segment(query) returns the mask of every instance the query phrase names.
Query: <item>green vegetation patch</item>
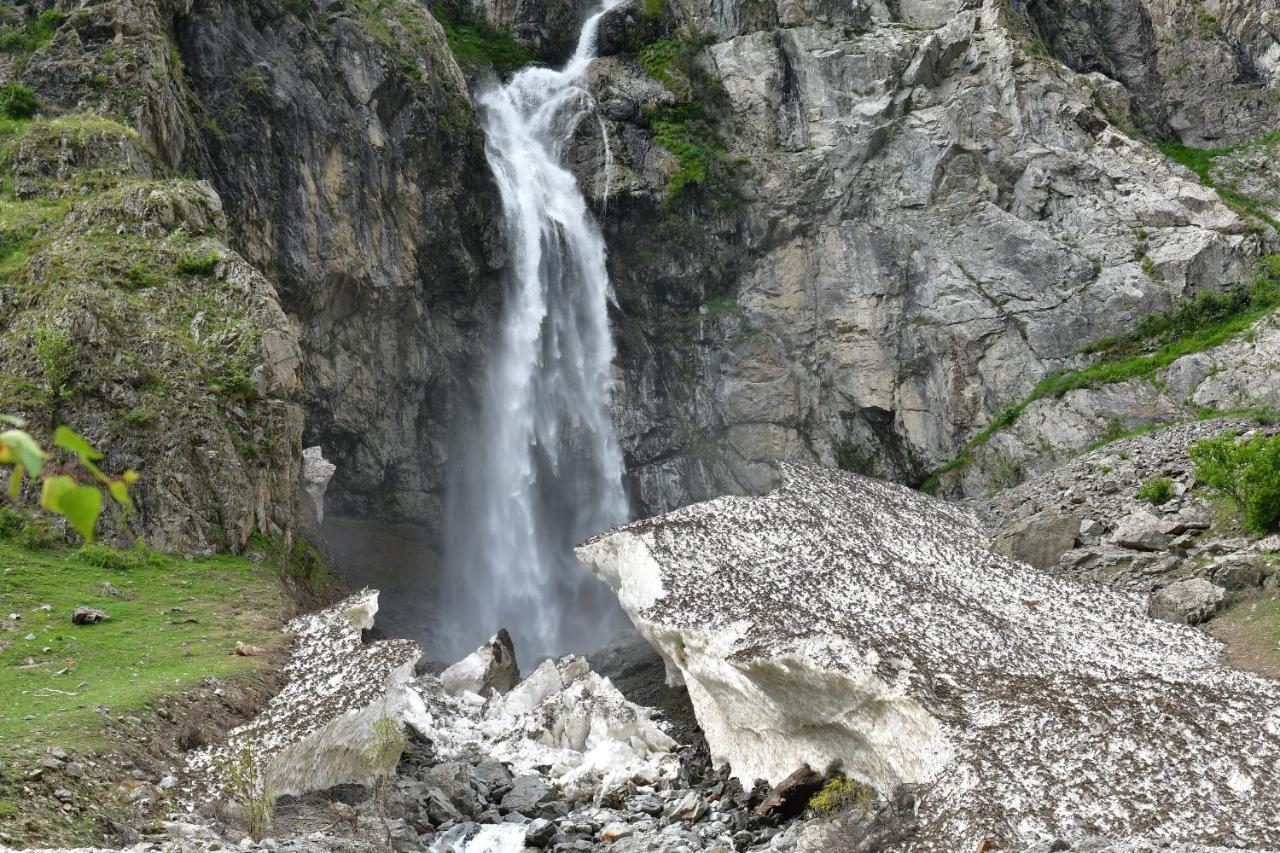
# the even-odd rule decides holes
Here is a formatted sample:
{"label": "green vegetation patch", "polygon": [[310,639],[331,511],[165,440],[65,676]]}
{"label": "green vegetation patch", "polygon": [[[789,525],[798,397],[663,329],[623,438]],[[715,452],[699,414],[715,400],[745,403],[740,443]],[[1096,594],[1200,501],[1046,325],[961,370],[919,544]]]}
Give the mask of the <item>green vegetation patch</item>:
{"label": "green vegetation patch", "polygon": [[11,23],[0,30],[0,52],[21,54],[33,52],[43,47],[51,41],[59,28],[66,20],[66,14],[56,10],[47,10],[23,23]]}
{"label": "green vegetation patch", "polygon": [[1257,140],[1252,140],[1238,145],[1213,149],[1199,149],[1176,142],[1162,142],[1157,144],[1161,152],[1194,172],[1203,184],[1215,190],[1227,205],[1242,215],[1260,220],[1275,229],[1280,231],[1280,222],[1266,211],[1259,202],[1214,178],[1213,173],[1214,162],[1217,158],[1256,146],[1270,147],[1280,143],[1280,131],[1275,131]]}
{"label": "green vegetation patch", "polygon": [[993,435],[1013,425],[1031,404],[1045,397],[1058,397],[1072,390],[1097,387],[1150,376],[1183,356],[1207,350],[1241,335],[1257,321],[1280,308],[1280,254],[1261,258],[1256,274],[1249,284],[1238,286],[1224,293],[1202,292],[1192,299],[1184,299],[1174,310],[1145,317],[1134,331],[1126,335],[1104,339],[1080,351],[1101,356],[1096,363],[1085,368],[1054,373],[1040,381],[1024,399],[1004,409],[981,431],[970,440],[958,456],[935,471],[920,487],[926,491],[936,491],[942,476],[962,469],[970,463],[972,451],[988,442]]}
{"label": "green vegetation patch", "polygon": [[1190,449],[1190,456],[1195,465],[1195,474],[1197,481],[1214,490],[1232,503],[1248,531],[1257,535],[1264,535],[1280,525],[1280,436],[1270,437],[1257,434],[1245,440],[1228,433],[1217,437],[1196,442]]}
{"label": "green vegetation patch", "polygon": [[531,51],[519,45],[508,31],[497,28],[481,17],[461,12],[449,5],[436,5],[431,10],[443,28],[450,49],[458,63],[466,70],[481,70],[489,66],[501,77],[506,78],[516,71],[534,61],[536,57]]}
{"label": "green vegetation patch", "polygon": [[1158,476],[1144,483],[1137,493],[1138,497],[1155,505],[1162,505],[1172,499],[1174,495],[1173,480],[1166,476]]}
{"label": "green vegetation patch", "polygon": [[[75,550],[31,550],[10,539],[0,539],[0,599],[5,602],[0,620],[17,613],[16,631],[0,631],[0,647],[12,641],[0,654],[0,762],[9,764],[16,749],[30,754],[52,745],[77,752],[110,746],[102,707],[113,717],[142,709],[159,697],[194,686],[207,676],[229,678],[267,665],[264,658],[235,656],[232,651],[238,640],[265,648],[280,640],[271,618],[288,610],[288,603],[276,575],[245,559],[223,558],[194,562],[144,551],[115,551],[96,545]],[[80,605],[105,611],[111,619],[95,625],[72,625],[71,612]]]}
{"label": "green vegetation patch", "polygon": [[869,786],[853,778],[838,776],[828,780],[819,792],[813,795],[808,804],[817,817],[830,818],[854,810],[859,814],[866,814],[870,809],[874,800],[874,790]]}
{"label": "green vegetation patch", "polygon": [[28,87],[20,83],[12,83],[0,89],[0,115],[11,120],[18,120],[30,118],[36,113],[39,105],[35,93]]}
{"label": "green vegetation patch", "polygon": [[680,199],[686,191],[699,187],[707,200],[718,206],[731,206],[736,200],[731,179],[731,164],[717,126],[717,108],[725,102],[723,86],[697,64],[696,57],[714,38],[710,35],[685,31],[673,38],[662,38],[641,47],[637,59],[647,74],[659,82],[675,96],[676,102],[645,106],[644,113],[653,131],[655,140],[675,156],[678,167],[667,180],[667,202]]}

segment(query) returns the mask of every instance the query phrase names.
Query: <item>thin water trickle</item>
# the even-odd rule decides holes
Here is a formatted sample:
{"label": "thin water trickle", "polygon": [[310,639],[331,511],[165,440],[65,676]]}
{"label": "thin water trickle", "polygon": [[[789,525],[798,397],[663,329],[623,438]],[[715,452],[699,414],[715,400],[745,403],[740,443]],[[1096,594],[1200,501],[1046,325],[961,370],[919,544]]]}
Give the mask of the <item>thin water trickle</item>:
{"label": "thin water trickle", "polygon": [[563,69],[529,68],[479,97],[488,160],[501,193],[510,261],[500,335],[488,367],[487,388],[476,430],[459,438],[447,510],[441,635],[432,652],[448,659],[465,654],[501,626],[513,633],[520,658],[526,663],[545,655],[588,650],[606,641],[623,623],[611,594],[573,556],[572,547],[582,539],[627,520],[630,511],[622,483],[623,461],[610,413],[613,346],[606,308],[611,297],[604,241],[574,177],[561,161],[577,125],[594,110],[583,77],[594,55],[599,18],[618,0],[608,0],[584,25],[575,52]]}

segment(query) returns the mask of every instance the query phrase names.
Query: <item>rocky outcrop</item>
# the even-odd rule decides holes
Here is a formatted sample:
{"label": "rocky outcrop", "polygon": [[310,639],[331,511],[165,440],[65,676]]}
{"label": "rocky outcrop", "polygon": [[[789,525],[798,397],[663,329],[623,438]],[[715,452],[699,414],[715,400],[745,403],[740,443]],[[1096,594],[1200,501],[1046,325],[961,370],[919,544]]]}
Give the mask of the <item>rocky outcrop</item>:
{"label": "rocky outcrop", "polygon": [[1268,91],[1280,82],[1280,15],[1272,5],[1262,2],[1212,2],[1192,4],[1157,0],[1110,0],[1064,5],[1033,0],[1015,7],[1024,14],[1029,34],[1071,67],[1083,72],[1099,72],[1124,84],[1132,96],[1135,114],[1145,130],[1171,132],[1185,144],[1211,148],[1260,136],[1273,130],[1280,118],[1280,106]]}
{"label": "rocky outcrop", "polygon": [[49,434],[56,423],[69,423],[106,454],[103,466],[113,474],[133,467],[142,476],[134,490],[137,513],[127,519],[108,514],[99,527],[109,540],[127,544],[131,530],[156,548],[190,553],[241,549],[255,532],[282,539],[292,530],[296,514],[302,434],[302,367],[297,338],[268,281],[228,245],[227,220],[219,197],[206,182],[166,177],[137,131],[99,116],[79,113],[52,120],[37,119],[0,140],[11,188],[4,202],[8,214],[0,309],[0,410],[28,417],[35,432]]}
{"label": "rocky outcrop", "polygon": [[498,204],[466,84],[438,24],[420,3],[406,0],[374,5],[355,2],[261,3],[203,0],[175,19],[173,30],[202,132],[178,163],[208,176],[225,201],[238,249],[276,283],[284,307],[299,323],[305,370],[307,444],[319,444],[338,468],[326,498],[330,514],[438,524],[445,463],[456,426],[463,423],[484,365],[499,298],[496,269],[501,263]]}
{"label": "rocky outcrop", "polygon": [[[685,682],[714,757],[742,780],[780,780],[801,764],[848,773],[889,795],[902,784],[917,784],[915,849],[953,850],[997,846],[1013,849],[1094,834],[1131,843],[1144,836],[1164,842],[1273,846],[1279,842],[1274,822],[1279,690],[1274,682],[1225,668],[1218,643],[1195,631],[1148,618],[1140,598],[1041,572],[986,551],[984,529],[969,511],[890,484],[819,468],[786,465],[783,484],[764,498],[725,497],[621,528],[581,545],[579,557],[612,586],[639,629],[663,655],[672,678]],[[1134,735],[1129,742],[1115,739],[1119,729]]]}
{"label": "rocky outcrop", "polygon": [[[678,61],[642,51],[651,78],[606,21],[606,55],[589,75],[605,130],[584,121],[572,159],[604,222],[619,301],[619,362],[624,378],[616,408],[640,505],[657,511],[710,495],[768,488],[773,458],[802,458],[914,483],[958,454],[964,443],[1053,371],[1084,366],[1081,345],[1130,329],[1136,317],[1169,308],[1184,295],[1248,280],[1252,259],[1272,242],[1133,130],[1135,91],[1099,73],[1078,74],[1044,54],[1011,7],[993,0],[984,4],[814,5],[669,3]],[[721,170],[721,182],[675,188],[697,164],[687,147],[688,166],[656,140],[654,132],[689,142]],[[960,486],[978,495],[992,488],[993,468]],[[710,124],[718,142],[691,135],[700,120]],[[711,38],[679,42],[680,26]],[[615,12],[640,20],[636,5]]]}

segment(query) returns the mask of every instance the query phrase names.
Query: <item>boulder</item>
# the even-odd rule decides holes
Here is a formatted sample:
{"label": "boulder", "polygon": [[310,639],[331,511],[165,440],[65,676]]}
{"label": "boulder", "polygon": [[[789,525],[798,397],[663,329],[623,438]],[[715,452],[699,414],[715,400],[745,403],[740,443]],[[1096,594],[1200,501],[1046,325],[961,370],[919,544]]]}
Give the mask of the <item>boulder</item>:
{"label": "boulder", "polygon": [[84,606],[74,608],[71,619],[72,623],[78,625],[85,625],[94,624],[109,620],[109,615],[104,611],[97,609]]}
{"label": "boulder", "polygon": [[1172,538],[1165,530],[1169,523],[1146,509],[1139,509],[1122,518],[1117,524],[1111,538],[1115,545],[1126,548],[1145,551],[1156,551],[1168,548]]}
{"label": "boulder", "polygon": [[536,818],[526,825],[524,842],[527,847],[544,848],[550,844],[556,835],[557,829],[556,825],[549,820],[542,818]]}
{"label": "boulder", "polygon": [[806,764],[772,787],[768,795],[755,811],[758,816],[779,819],[787,819],[799,815],[807,806],[810,800],[823,786],[824,776],[811,768]]}
{"label": "boulder", "polygon": [[542,777],[533,775],[521,775],[514,778],[509,791],[502,797],[501,808],[504,813],[518,812],[524,815],[538,814],[543,806],[556,798],[555,792]]}
{"label": "boulder", "polygon": [[447,692],[456,695],[464,691],[486,696],[492,689],[502,694],[510,691],[519,679],[519,674],[512,640],[506,629],[500,629],[490,640],[466,657],[444,670],[440,676],[441,684]]}
{"label": "boulder", "polygon": [[1225,601],[1226,589],[1202,578],[1188,578],[1166,586],[1152,595],[1148,607],[1148,613],[1152,618],[1183,625],[1197,625],[1206,620],[1216,612]]}
{"label": "boulder", "polygon": [[578,557],[612,587],[637,628],[663,656],[671,683],[685,684],[714,761],[748,787],[759,777],[776,784],[800,766],[838,768],[890,798],[900,785],[917,784],[914,850],[1026,849],[1046,838],[1080,839],[1084,833],[1125,842],[1157,831],[1164,842],[1189,842],[1231,835],[1247,846],[1280,846],[1280,683],[1226,667],[1217,641],[1195,630],[1146,617],[1131,594],[1041,571],[989,551],[983,529],[971,510],[892,484],[823,468],[782,464],[780,486],[763,497],[726,496],[622,527],[578,546]]}
{"label": "boulder", "polygon": [[1060,514],[1052,512],[1042,512],[1018,522],[998,535],[993,542],[993,547],[997,552],[1021,561],[1040,569],[1048,569],[1056,566],[1064,554],[1075,546],[1077,537],[1082,531],[1082,522],[1078,516]]}

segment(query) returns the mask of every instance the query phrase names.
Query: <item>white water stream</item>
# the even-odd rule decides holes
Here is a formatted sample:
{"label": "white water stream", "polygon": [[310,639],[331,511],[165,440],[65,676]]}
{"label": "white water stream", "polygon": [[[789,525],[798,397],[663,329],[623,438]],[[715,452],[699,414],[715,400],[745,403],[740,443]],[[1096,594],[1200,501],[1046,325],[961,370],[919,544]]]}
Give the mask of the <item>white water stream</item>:
{"label": "white water stream", "polygon": [[606,270],[604,241],[572,173],[561,162],[577,126],[594,111],[583,77],[594,55],[598,21],[617,0],[608,1],[584,23],[575,52],[563,69],[528,68],[479,97],[488,159],[501,193],[510,259],[500,337],[492,354],[479,424],[459,441],[465,449],[455,457],[448,508],[442,615],[445,627],[433,653],[453,659],[470,651],[501,626],[512,632],[520,658],[526,663],[544,655],[593,649],[609,638],[623,622],[611,594],[572,555],[573,544],[626,520],[630,512],[622,484],[623,462],[610,413],[613,348],[607,313],[611,290]]}

